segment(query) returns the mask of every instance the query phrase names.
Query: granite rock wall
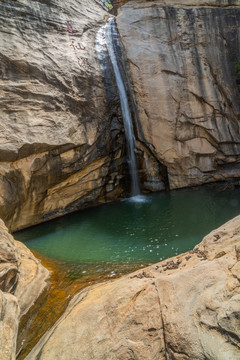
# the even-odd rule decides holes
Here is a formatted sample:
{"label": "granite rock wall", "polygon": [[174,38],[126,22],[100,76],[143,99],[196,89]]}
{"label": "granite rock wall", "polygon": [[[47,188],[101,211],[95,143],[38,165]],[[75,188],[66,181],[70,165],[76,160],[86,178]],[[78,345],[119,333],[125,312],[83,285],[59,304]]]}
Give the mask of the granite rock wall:
{"label": "granite rock wall", "polygon": [[[145,169],[153,174],[153,182],[156,171],[150,162],[156,160],[167,168],[170,189],[235,178],[240,177],[240,139],[239,122],[240,118],[239,95],[235,65],[240,59],[240,5],[238,1],[225,4],[213,2],[165,1],[144,2],[140,1],[131,1],[118,10],[117,23],[121,38],[125,49],[140,120],[135,124],[138,130],[139,150],[144,144],[152,153],[145,156]],[[199,6],[206,4],[215,6]],[[155,182],[159,181],[155,175]]]}
{"label": "granite rock wall", "polygon": [[1,107],[0,142],[0,215],[12,231],[38,223],[90,205],[94,205],[117,198],[124,193],[122,179],[127,172],[127,164],[123,165],[125,153],[125,142],[118,97],[113,76],[104,80],[95,49],[96,33],[110,15],[97,2],[84,0],[54,1],[39,0],[32,2],[24,0],[16,1],[10,0],[0,2]]}

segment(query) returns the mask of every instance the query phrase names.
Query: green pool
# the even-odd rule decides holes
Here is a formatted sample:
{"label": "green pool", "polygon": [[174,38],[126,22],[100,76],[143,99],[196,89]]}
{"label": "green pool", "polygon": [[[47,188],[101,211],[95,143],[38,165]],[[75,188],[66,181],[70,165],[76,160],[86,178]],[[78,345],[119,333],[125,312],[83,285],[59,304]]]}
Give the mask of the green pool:
{"label": "green pool", "polygon": [[157,193],[125,200],[76,213],[15,233],[15,238],[25,243],[28,247],[49,258],[55,259],[61,263],[77,276],[92,271],[100,272],[104,269],[113,274],[121,268],[130,264],[137,263],[141,266],[159,261],[191,249],[209,232],[240,213],[240,193],[239,189],[231,190],[217,190],[213,185],[167,192]]}

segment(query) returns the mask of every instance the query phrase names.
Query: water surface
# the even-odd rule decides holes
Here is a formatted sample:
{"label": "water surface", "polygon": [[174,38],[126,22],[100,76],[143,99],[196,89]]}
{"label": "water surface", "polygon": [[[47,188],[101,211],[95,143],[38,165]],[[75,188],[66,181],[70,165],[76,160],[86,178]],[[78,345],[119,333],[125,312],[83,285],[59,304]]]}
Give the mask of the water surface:
{"label": "water surface", "polygon": [[21,320],[18,337],[18,360],[23,360],[44,333],[62,314],[73,295],[85,287],[94,284],[128,273],[150,264],[186,251],[193,248],[208,233],[240,213],[240,190],[217,190],[215,185],[201,187],[153,194],[146,196],[139,196],[116,203],[101,206],[97,208],[85,210],[15,233],[15,238],[24,242],[51,272],[48,286],[30,310]]}
{"label": "water surface", "polygon": [[15,237],[26,244],[30,248],[41,254],[58,261],[68,267],[69,273],[76,277],[87,272],[100,272],[104,271],[113,274],[131,263],[142,265],[157,262],[167,258],[192,249],[208,233],[228,220],[239,214],[240,210],[240,190],[230,190],[220,191],[211,186],[205,186],[188,189],[153,194],[106,205],[91,209],[81,211],[16,233]]}

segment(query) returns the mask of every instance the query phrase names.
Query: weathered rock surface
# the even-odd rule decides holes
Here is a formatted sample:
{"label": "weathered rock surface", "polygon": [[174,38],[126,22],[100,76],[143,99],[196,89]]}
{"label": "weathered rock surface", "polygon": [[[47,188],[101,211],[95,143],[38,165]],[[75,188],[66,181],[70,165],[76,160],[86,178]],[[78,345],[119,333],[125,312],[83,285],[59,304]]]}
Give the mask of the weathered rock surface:
{"label": "weathered rock surface", "polygon": [[240,169],[239,165],[240,153],[239,109],[238,90],[234,68],[240,56],[240,1],[169,1],[131,1],[120,8],[117,23],[128,61],[139,114],[139,121],[135,123],[138,128],[139,149],[144,152],[143,143],[151,152],[144,158],[143,168],[152,175],[153,181],[157,182],[157,168],[153,166],[155,160],[166,166],[170,188],[176,188],[232,178],[240,176]]}
{"label": "weathered rock surface", "polygon": [[[238,0],[217,0],[219,1],[213,0],[164,0],[160,0],[161,4],[168,5],[185,5],[193,7],[196,6],[217,6],[217,7],[221,6],[225,7],[230,6],[238,6],[240,5],[240,1]],[[130,2],[134,1],[136,4],[137,0],[111,0],[111,3],[117,8],[118,8],[129,2]],[[155,0],[138,0],[138,2],[138,3],[151,2],[151,3]]]}
{"label": "weathered rock surface", "polygon": [[151,360],[155,359],[228,360],[236,360],[240,358],[240,325],[239,321],[240,307],[240,215],[204,238],[201,243],[189,252],[167,260],[117,280],[86,289],[77,295],[71,302],[66,312],[53,327],[46,334],[27,357],[26,360],[49,360],[58,359],[71,360],[126,359]]}
{"label": "weathered rock surface", "polygon": [[[97,2],[84,0],[54,1],[38,0],[30,3],[26,0],[7,0],[0,3],[1,110],[0,141],[0,214],[11,231],[17,230],[85,207],[116,199],[124,195],[128,179],[125,155],[125,141],[116,86],[110,68],[104,79],[95,49],[96,33],[106,21],[109,15]],[[148,1],[132,1],[120,8],[118,26],[125,47],[138,109],[135,124],[138,140],[138,160],[143,189],[152,191],[164,189],[170,183],[170,188],[174,188],[239,177],[240,138],[239,131],[239,107],[234,65],[239,56],[239,0],[199,1],[192,3],[188,0]]]}
{"label": "weathered rock surface", "polygon": [[21,316],[25,314],[28,310],[34,303],[40,294],[46,286],[46,280],[49,276],[49,272],[46,268],[41,265],[41,263],[31,252],[25,245],[15,240],[17,248],[19,254],[21,258],[21,263],[19,267],[19,278],[14,295],[17,297],[20,308]]}
{"label": "weathered rock surface", "polygon": [[8,229],[0,218],[0,290],[14,294],[19,302],[22,316],[33,304],[46,285],[46,280],[49,275],[49,271],[41,265],[41,263],[24,244],[14,240],[13,236],[9,234]]}
{"label": "weathered rock surface", "polygon": [[19,317],[19,309],[18,302],[15,296],[8,293],[5,293],[0,290],[0,360],[15,360],[16,348],[16,343],[18,327]]}
{"label": "weathered rock surface", "polygon": [[46,286],[46,279],[50,274],[24,245],[15,241],[8,231],[2,220],[0,218],[0,315],[0,360],[15,360],[17,334],[19,319],[33,304]]}
{"label": "weathered rock surface", "polygon": [[0,218],[0,289],[5,292],[12,292],[15,290],[17,283],[19,279],[19,268],[21,261],[20,255],[17,249],[16,244],[13,238],[8,232],[6,227]]}
{"label": "weathered rock surface", "polygon": [[0,215],[11,231],[35,224],[91,204],[97,204],[117,197],[122,191],[121,181],[122,175],[122,158],[124,151],[124,134],[119,113],[119,102],[113,79],[108,78],[108,91],[107,95],[95,48],[96,32],[106,21],[109,15],[100,5],[93,0],[46,1],[42,0],[31,2],[24,0],[17,1],[9,0],[0,2],[1,105],[0,146]]}

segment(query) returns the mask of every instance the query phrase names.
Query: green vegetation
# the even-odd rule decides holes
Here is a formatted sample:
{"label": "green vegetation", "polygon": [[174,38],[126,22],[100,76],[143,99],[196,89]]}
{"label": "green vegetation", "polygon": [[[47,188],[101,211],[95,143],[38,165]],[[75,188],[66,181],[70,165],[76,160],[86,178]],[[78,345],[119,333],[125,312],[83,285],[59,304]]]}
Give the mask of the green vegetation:
{"label": "green vegetation", "polygon": [[108,11],[112,9],[113,7],[110,0],[98,0]]}
{"label": "green vegetation", "polygon": [[240,84],[240,59],[237,59],[239,60],[235,62],[234,70],[237,78],[237,83]]}

